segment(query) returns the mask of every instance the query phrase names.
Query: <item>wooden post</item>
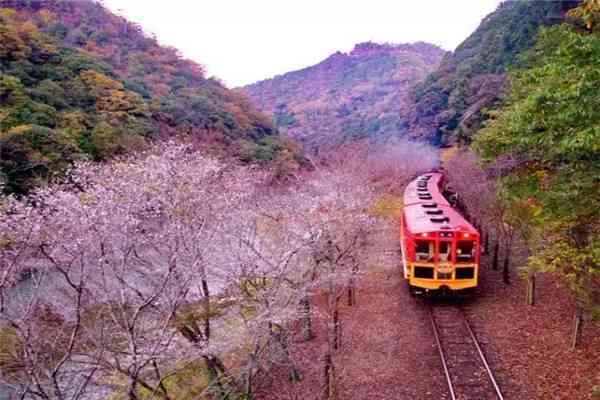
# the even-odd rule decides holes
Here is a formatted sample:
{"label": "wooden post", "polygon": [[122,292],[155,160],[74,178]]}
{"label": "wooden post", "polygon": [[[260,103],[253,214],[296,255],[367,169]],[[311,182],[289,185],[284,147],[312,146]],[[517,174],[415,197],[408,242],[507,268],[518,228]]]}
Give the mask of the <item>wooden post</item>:
{"label": "wooden post", "polygon": [[530,306],[534,306],[535,304],[535,296],[536,278],[535,274],[531,274],[528,278],[527,291],[526,300],[526,304]]}
{"label": "wooden post", "polygon": [[498,268],[498,260],[499,246],[499,242],[496,242],[494,249],[493,259],[492,266],[493,270],[497,270]]}
{"label": "wooden post", "polygon": [[581,306],[577,304],[575,313],[573,330],[572,345],[572,350],[575,350],[578,346],[580,341],[583,322],[583,310]]}

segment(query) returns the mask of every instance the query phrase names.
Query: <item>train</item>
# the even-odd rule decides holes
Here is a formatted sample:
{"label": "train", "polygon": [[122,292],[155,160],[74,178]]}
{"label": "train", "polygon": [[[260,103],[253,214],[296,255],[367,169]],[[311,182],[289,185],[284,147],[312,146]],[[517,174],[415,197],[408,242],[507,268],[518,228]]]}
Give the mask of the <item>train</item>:
{"label": "train", "polygon": [[433,171],[419,176],[407,185],[403,198],[403,207],[400,224],[401,251],[403,274],[411,294],[418,295],[445,292],[454,293],[471,294],[478,285],[481,253],[481,241],[480,234],[475,227],[461,215],[457,208],[457,194],[448,189],[447,180],[443,171]]}

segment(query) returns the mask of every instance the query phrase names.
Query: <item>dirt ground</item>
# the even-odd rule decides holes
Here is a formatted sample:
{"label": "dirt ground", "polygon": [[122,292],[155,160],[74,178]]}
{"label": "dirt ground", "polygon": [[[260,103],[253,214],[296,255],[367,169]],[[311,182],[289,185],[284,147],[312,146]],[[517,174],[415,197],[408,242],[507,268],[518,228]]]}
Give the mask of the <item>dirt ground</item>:
{"label": "dirt ground", "polygon": [[600,358],[600,326],[589,321],[584,324],[581,343],[577,350],[571,350],[572,329],[574,312],[574,304],[571,300],[566,289],[558,284],[558,280],[550,276],[541,276],[537,278],[536,306],[525,306],[526,283],[519,279],[515,271],[509,286],[502,283],[500,273],[486,268],[479,292],[468,308],[469,318],[481,338],[486,341],[486,350],[507,399],[523,399],[548,400],[552,399],[577,400],[600,398],[591,396],[595,386],[600,384],[600,370],[597,363]]}
{"label": "dirt ground", "polygon": [[[349,308],[343,300],[340,309],[342,324],[342,346],[334,357],[337,380],[337,399],[370,400],[402,399],[444,400],[448,398],[438,353],[433,341],[428,314],[420,302],[410,297],[400,276],[398,265],[375,266],[364,272],[357,289],[357,304]],[[264,399],[321,399],[323,391],[322,361],[326,348],[326,321],[324,317],[325,301],[324,297],[316,297],[313,302],[315,306],[314,316],[315,339],[307,343],[295,343],[294,352],[302,373],[302,382],[291,385],[284,372],[259,398]]]}
{"label": "dirt ground", "polygon": [[[570,350],[573,305],[565,289],[557,285],[555,280],[547,276],[538,278],[536,306],[525,306],[525,286],[514,271],[512,282],[508,287],[502,283],[500,273],[484,267],[479,291],[465,307],[468,316],[488,358],[507,400],[544,400],[557,399],[572,400],[595,399],[591,394],[595,385],[600,385],[600,369],[596,366],[600,356],[600,327],[591,323],[585,324],[580,348],[575,351]],[[422,302],[409,296],[398,269],[398,260],[394,251],[388,251],[379,263],[364,270],[357,292],[357,304],[351,308],[343,304],[340,310],[342,323],[342,347],[334,357],[336,368],[338,400],[377,400],[381,399],[442,400],[449,398],[439,357],[435,345],[428,316]],[[292,351],[304,378],[298,383],[292,384],[283,369],[259,395],[258,399],[321,399],[323,391],[323,356],[326,346],[325,303],[323,298],[316,297],[314,303],[315,339],[308,343],[296,342]]]}

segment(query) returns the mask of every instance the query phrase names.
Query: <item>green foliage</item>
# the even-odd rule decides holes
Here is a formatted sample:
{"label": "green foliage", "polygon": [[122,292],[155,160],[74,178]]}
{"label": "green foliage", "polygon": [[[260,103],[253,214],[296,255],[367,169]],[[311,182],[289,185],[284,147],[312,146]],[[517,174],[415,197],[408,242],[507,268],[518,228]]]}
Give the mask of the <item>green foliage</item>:
{"label": "green foliage", "polygon": [[20,372],[24,366],[20,356],[23,347],[22,340],[14,330],[10,328],[0,328],[0,371],[5,377],[10,377]]}
{"label": "green foliage", "polygon": [[6,177],[5,190],[12,193],[23,194],[41,179],[51,177],[58,171],[62,171],[76,158],[79,151],[73,140],[62,131],[36,125],[22,125],[8,130],[0,134],[0,168]]}
{"label": "green foliage", "polygon": [[583,304],[589,307],[596,317],[600,317],[597,300],[598,285],[597,281],[600,276],[600,236],[596,233],[587,239],[585,244],[580,244],[564,235],[556,235],[552,237],[552,246],[540,246],[534,255],[530,257],[529,268],[542,272],[560,273],[578,300]]}
{"label": "green foliage", "polygon": [[42,81],[34,88],[30,92],[31,96],[35,101],[46,104],[58,110],[69,108],[65,90],[60,84],[50,79],[47,79]]}
{"label": "green foliage", "polygon": [[496,12],[484,20],[478,29],[457,48],[453,58],[457,64],[458,77],[468,77],[472,75],[486,73],[501,73],[516,60],[517,56],[524,50],[531,48],[535,42],[536,34],[540,26],[547,25],[561,20],[562,14],[563,2],[558,1],[548,2],[537,2],[517,0],[502,3]]}
{"label": "green foliage", "polygon": [[[180,366],[176,366],[174,370],[169,373],[162,383],[171,397],[179,400],[191,400],[200,398],[210,384],[210,376],[202,360],[195,360]],[[157,399],[157,394],[145,388],[140,388],[137,395],[140,400],[146,400]],[[129,398],[128,393],[125,393],[122,389],[118,390],[107,397],[107,400],[125,400]],[[115,386],[120,387],[121,380],[126,381],[125,377],[115,378]]]}
{"label": "green foliage", "polygon": [[274,122],[276,126],[286,128],[298,123],[298,121],[292,112],[288,108],[286,104],[281,104],[277,106],[277,107],[274,113]]}
{"label": "green foliage", "polygon": [[459,140],[468,143],[471,137],[480,127],[485,116],[480,113],[482,108],[493,106],[501,89],[502,80],[495,76],[502,76],[508,68],[518,62],[519,55],[533,46],[539,28],[563,21],[564,10],[577,3],[570,1],[539,1],[515,0],[503,2],[496,11],[485,18],[476,31],[470,36],[450,55],[443,60],[439,70],[414,89],[414,97],[417,103],[416,110],[416,120],[427,126],[429,136],[436,136],[439,141]]}
{"label": "green foliage", "polygon": [[32,21],[30,12],[20,12],[15,9],[3,9],[0,32],[11,40],[0,42],[0,167],[5,183],[4,192],[24,194],[33,185],[60,173],[69,166],[71,161],[88,154],[96,158],[103,158],[129,149],[131,144],[140,142],[124,140],[124,136],[146,136],[156,128],[148,107],[137,93],[125,90],[111,66],[84,52],[66,46],[40,31],[38,26]]}
{"label": "green foliage", "polygon": [[241,142],[241,157],[242,161],[250,162],[254,161],[265,162],[272,161],[277,157],[280,152],[284,150],[284,146],[280,139],[268,136],[258,141],[257,143],[249,141],[245,141]]}
{"label": "green foliage", "polygon": [[530,267],[537,270],[562,273],[579,299],[591,306],[600,289],[600,256],[600,107],[600,36],[581,34],[566,24],[556,27],[542,29],[535,47],[526,59],[528,67],[514,71],[510,76],[511,90],[504,100],[502,108],[491,113],[491,120],[475,141],[474,145],[487,161],[513,159],[516,164],[504,181],[504,186],[513,205],[526,204],[529,212],[525,218],[533,225],[536,251],[530,261]]}

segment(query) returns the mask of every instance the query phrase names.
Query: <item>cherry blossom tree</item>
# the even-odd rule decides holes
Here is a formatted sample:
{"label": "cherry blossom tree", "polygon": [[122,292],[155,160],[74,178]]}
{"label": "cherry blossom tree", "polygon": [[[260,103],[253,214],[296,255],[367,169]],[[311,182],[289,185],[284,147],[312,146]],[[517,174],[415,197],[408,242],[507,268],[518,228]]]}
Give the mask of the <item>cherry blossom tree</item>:
{"label": "cherry blossom tree", "polygon": [[[12,375],[2,379],[25,396],[51,399],[82,398],[90,385],[100,379],[116,379],[129,399],[137,399],[145,392],[166,399],[171,398],[164,385],[167,375],[176,373],[181,362],[180,355],[193,347],[197,356],[205,358],[209,371],[214,371],[218,363],[208,342],[209,337],[191,337],[184,322],[189,317],[184,315],[195,303],[210,308],[208,276],[214,277],[218,286],[219,273],[208,273],[216,260],[209,256],[220,222],[229,205],[240,200],[237,193],[246,193],[250,179],[245,180],[215,161],[203,159],[182,146],[166,146],[139,157],[103,166],[82,163],[73,173],[68,186],[57,186],[41,190],[25,202],[9,200],[2,218],[3,233],[2,246],[4,268],[0,288],[2,329],[8,329],[18,342],[19,361],[26,361],[19,376]],[[39,325],[50,317],[63,338],[54,340],[50,348],[42,340],[44,330]],[[29,286],[19,301],[7,301],[18,290],[15,286]],[[48,357],[48,353],[55,354],[53,362],[41,362],[33,356]],[[28,272],[34,277],[23,284],[18,282]],[[82,364],[90,370],[80,383]]]}
{"label": "cherry blossom tree", "polygon": [[[197,390],[220,399],[242,394],[251,395],[265,375],[284,370],[294,382],[303,376],[293,345],[299,325],[302,340],[313,339],[311,315],[321,311],[328,322],[328,345],[324,355],[328,398],[335,393],[335,360],[342,341],[342,320],[338,303],[344,298],[353,306],[359,298],[355,289],[363,267],[373,261],[372,234],[379,226],[368,210],[380,189],[391,190],[436,160],[434,153],[424,146],[388,148],[379,155],[366,152],[330,154],[315,163],[315,171],[299,173],[285,184],[273,186],[268,172],[224,163],[199,155],[197,147],[168,142],[136,155],[103,164],[79,163],[64,183],[40,189],[25,199],[6,198],[0,209],[0,330],[4,339],[0,343],[0,383],[21,399],[97,399],[110,395],[135,400],[184,398],[175,382],[186,373],[208,378],[208,385]],[[318,295],[327,296],[327,309],[316,310],[311,301]]]}

